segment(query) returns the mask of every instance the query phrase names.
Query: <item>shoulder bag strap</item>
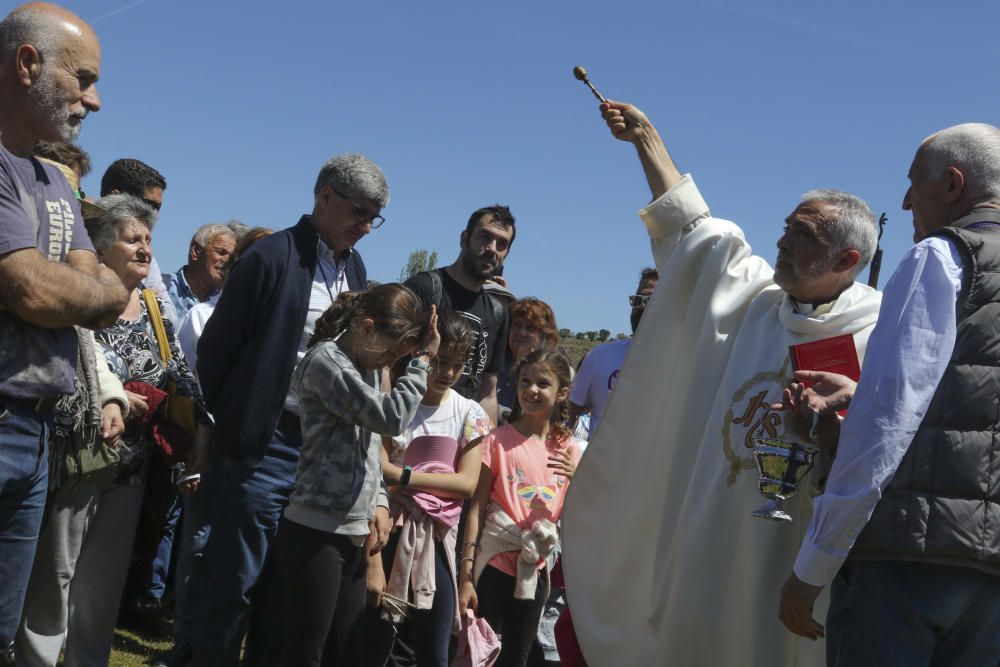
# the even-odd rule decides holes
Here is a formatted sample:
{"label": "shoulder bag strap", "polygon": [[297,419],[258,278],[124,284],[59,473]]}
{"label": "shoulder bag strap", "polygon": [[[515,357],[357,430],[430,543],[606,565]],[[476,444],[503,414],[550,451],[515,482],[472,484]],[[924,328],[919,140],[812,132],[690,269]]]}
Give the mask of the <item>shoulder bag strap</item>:
{"label": "shoulder bag strap", "polygon": [[148,314],[154,330],[162,362],[164,367],[168,364],[172,357],[170,348],[162,315],[153,290],[147,288],[142,290],[142,296],[146,304]]}
{"label": "shoulder bag strap", "polygon": [[440,310],[442,307],[442,303],[444,295],[442,278],[438,271],[440,269],[433,269],[428,272],[431,280],[432,296],[432,304],[428,305],[436,305]]}

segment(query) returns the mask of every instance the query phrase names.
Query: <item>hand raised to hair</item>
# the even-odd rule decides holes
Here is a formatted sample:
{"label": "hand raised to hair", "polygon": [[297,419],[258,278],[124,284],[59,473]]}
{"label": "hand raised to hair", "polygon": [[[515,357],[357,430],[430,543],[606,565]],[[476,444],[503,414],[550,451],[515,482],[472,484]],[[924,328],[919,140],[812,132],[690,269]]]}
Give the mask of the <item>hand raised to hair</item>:
{"label": "hand raised to hair", "polygon": [[437,355],[441,340],[440,333],[438,329],[438,320],[437,307],[432,304],[426,332],[418,348],[418,352],[426,352],[432,357]]}

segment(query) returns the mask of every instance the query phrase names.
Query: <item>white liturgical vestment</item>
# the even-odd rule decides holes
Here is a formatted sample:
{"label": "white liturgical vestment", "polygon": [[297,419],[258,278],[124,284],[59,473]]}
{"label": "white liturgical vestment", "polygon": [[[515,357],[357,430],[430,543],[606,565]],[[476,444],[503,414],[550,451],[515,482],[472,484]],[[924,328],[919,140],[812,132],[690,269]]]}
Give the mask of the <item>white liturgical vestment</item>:
{"label": "white liturgical vestment", "polygon": [[[778,667],[824,664],[824,641],[811,642],[789,633],[777,618],[780,588],[791,569],[810,517],[808,483],[784,505],[794,522],[773,522],[752,517],[751,512],[766,503],[757,488],[757,472],[751,453],[753,435],[786,436],[783,413],[769,410],[792,377],[788,346],[844,334],[853,334],[860,360],[879,312],[880,293],[857,282],[830,304],[815,308],[798,306],[773,281],[773,270],[764,259],[754,256],[738,225],[713,217],[689,175],[639,213],[650,235],[659,280],[598,429],[572,481],[563,518],[563,563],[576,634],[591,666]],[[827,604],[825,591],[814,612],[822,623]]]}

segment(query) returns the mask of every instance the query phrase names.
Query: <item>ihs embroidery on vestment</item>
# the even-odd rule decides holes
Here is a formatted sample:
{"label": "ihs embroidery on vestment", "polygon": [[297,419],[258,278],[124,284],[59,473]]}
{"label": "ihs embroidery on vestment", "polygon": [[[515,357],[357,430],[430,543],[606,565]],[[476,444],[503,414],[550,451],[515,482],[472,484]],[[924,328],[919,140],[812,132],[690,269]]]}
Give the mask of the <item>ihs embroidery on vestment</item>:
{"label": "ihs embroidery on vestment", "polygon": [[[724,418],[722,428],[722,444],[724,454],[729,464],[729,473],[727,477],[727,487],[733,487],[740,471],[753,469],[755,464],[750,451],[753,447],[752,437],[762,436],[777,438],[785,433],[782,414],[771,410],[770,403],[780,401],[780,393],[790,380],[789,366],[790,360],[787,355],[779,371],[757,373],[741,386],[734,395]],[[734,447],[734,429],[738,445]],[[773,390],[777,390],[777,394],[768,395]]]}

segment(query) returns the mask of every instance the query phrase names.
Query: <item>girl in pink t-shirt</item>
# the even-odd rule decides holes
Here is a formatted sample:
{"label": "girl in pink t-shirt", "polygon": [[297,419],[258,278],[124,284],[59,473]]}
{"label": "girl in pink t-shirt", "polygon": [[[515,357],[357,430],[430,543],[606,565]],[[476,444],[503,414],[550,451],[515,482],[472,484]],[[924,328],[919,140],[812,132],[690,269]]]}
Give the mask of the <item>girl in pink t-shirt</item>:
{"label": "girl in pink t-shirt", "polygon": [[557,350],[541,349],[528,354],[517,367],[516,402],[510,423],[496,429],[483,439],[482,468],[477,489],[471,504],[461,551],[459,598],[460,613],[470,607],[487,620],[501,638],[502,649],[496,666],[526,664],[549,588],[546,560],[558,547],[555,525],[561,514],[566,492],[580,456],[580,449],[567,426],[570,365],[565,356]]}

